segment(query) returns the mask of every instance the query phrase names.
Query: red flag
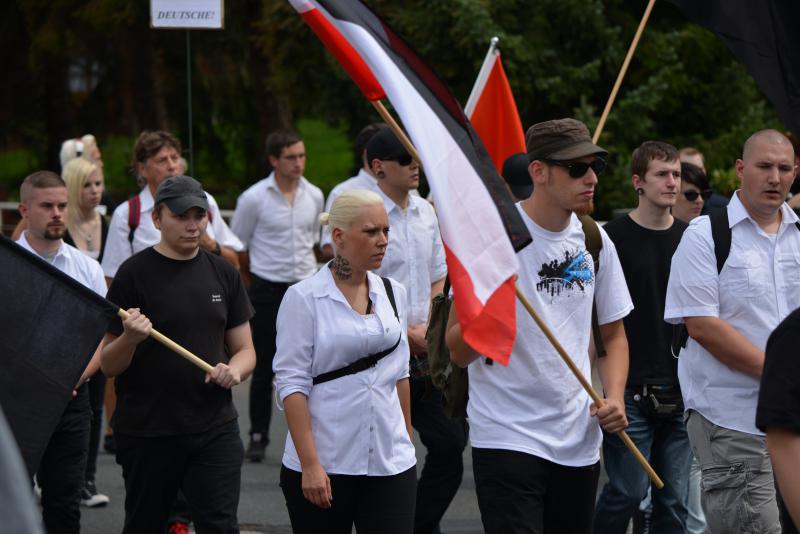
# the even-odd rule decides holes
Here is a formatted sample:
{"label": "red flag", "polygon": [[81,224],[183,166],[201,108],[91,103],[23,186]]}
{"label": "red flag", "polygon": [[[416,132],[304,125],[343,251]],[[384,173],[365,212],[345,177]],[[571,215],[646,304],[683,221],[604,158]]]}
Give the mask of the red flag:
{"label": "red flag", "polygon": [[296,9],[303,19],[333,55],[364,94],[369,101],[376,101],[386,98],[385,92],[368,67],[349,43],[336,29],[327,18],[322,15],[314,6],[302,0],[290,0],[291,5]]}
{"label": "red flag", "polygon": [[524,133],[510,85],[502,65],[499,51],[496,47],[497,40],[495,36],[492,41],[488,52],[465,108],[465,112],[488,152],[498,172],[502,172],[503,163],[511,155],[525,152],[525,144]]}
{"label": "red flag", "polygon": [[515,251],[529,243],[531,238],[505,186],[459,104],[441,80],[389,26],[359,0],[290,0],[301,13],[314,9],[330,23],[358,54],[378,81],[404,124],[420,155],[436,206],[455,300],[464,339],[480,353],[507,365],[516,334],[515,278],[518,267]]}

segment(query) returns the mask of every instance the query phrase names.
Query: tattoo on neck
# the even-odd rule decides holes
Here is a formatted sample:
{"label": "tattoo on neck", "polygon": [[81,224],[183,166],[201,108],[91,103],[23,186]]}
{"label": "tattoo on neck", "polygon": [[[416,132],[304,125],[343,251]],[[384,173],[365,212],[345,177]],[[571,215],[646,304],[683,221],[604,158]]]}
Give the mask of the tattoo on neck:
{"label": "tattoo on neck", "polygon": [[337,254],[331,263],[331,268],[338,279],[342,280],[348,280],[353,275],[352,269],[348,261],[341,256]]}

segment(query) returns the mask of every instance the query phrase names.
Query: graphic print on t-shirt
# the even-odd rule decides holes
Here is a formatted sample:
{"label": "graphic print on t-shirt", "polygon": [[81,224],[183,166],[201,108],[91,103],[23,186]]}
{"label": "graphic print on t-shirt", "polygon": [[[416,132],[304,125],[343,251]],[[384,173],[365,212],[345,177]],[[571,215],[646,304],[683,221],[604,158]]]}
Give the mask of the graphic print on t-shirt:
{"label": "graphic print on t-shirt", "polygon": [[557,258],[543,264],[538,273],[540,279],[536,286],[537,291],[549,294],[551,298],[561,295],[562,291],[567,292],[567,296],[577,290],[584,291],[586,286],[594,283],[594,276],[591,255],[584,249],[576,249],[572,251],[564,251],[563,259]]}

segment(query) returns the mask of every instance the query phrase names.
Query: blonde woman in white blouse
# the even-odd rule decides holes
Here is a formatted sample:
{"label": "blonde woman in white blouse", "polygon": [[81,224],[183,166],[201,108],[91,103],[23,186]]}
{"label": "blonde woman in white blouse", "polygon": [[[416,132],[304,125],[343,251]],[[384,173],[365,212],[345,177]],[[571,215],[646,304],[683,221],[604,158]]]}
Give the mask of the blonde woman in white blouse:
{"label": "blonde woman in white blouse", "polygon": [[329,225],[337,256],[315,275],[290,287],[283,300],[277,318],[277,350],[274,361],[277,391],[285,407],[289,430],[282,462],[281,483],[294,533],[350,533],[353,525],[361,532],[396,534],[412,533],[416,487],[415,451],[411,440],[410,399],[408,376],[409,347],[406,332],[406,293],[402,285],[369,272],[380,267],[389,239],[388,218],[380,196],[367,190],[350,190],[337,197],[329,214],[322,213],[321,222]]}

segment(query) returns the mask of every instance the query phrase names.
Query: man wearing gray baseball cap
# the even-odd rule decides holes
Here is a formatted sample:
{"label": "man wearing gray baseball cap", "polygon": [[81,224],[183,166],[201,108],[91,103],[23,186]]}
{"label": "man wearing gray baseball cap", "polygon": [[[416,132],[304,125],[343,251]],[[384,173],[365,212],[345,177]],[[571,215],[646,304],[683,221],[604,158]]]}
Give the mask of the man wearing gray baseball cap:
{"label": "man wearing gray baseball cap", "polygon": [[[518,252],[520,270],[517,285],[558,338],[584,376],[592,374],[589,349],[594,301],[605,352],[596,362],[606,398],[602,409],[596,406],[521,305],[517,304],[517,335],[508,366],[471,365],[469,369],[469,397],[468,410],[476,492],[486,534],[590,533],[599,472],[599,450],[602,439],[601,427],[612,433],[627,427],[623,397],[628,369],[628,350],[622,320],[633,308],[613,242],[591,219],[581,221],[578,216],[591,213],[598,177],[604,169],[606,151],[592,142],[585,124],[570,118],[541,122],[530,127],[526,133],[527,170],[534,187],[532,195],[516,205],[532,236],[532,244]],[[447,338],[453,361],[464,367],[477,360],[478,354],[464,342],[452,307]],[[599,232],[600,249],[598,270],[589,249],[583,226]]]}
{"label": "man wearing gray baseball cap", "polygon": [[[238,271],[224,259],[199,247],[208,222],[208,200],[199,182],[187,176],[172,176],[163,181],[156,191],[152,219],[160,234],[160,242],[133,255],[120,266],[109,289],[108,298],[130,313],[128,319],[112,322],[105,337],[101,363],[104,374],[116,377],[117,404],[113,424],[117,447],[117,461],[122,467],[126,491],[124,533],[163,531],[170,508],[179,489],[183,491],[198,532],[238,532],[237,510],[240,488],[243,447],[230,389],[248,377],[256,364],[249,320],[254,313]],[[159,343],[149,339],[152,323],[164,334],[213,366],[211,373],[203,372]]]}

